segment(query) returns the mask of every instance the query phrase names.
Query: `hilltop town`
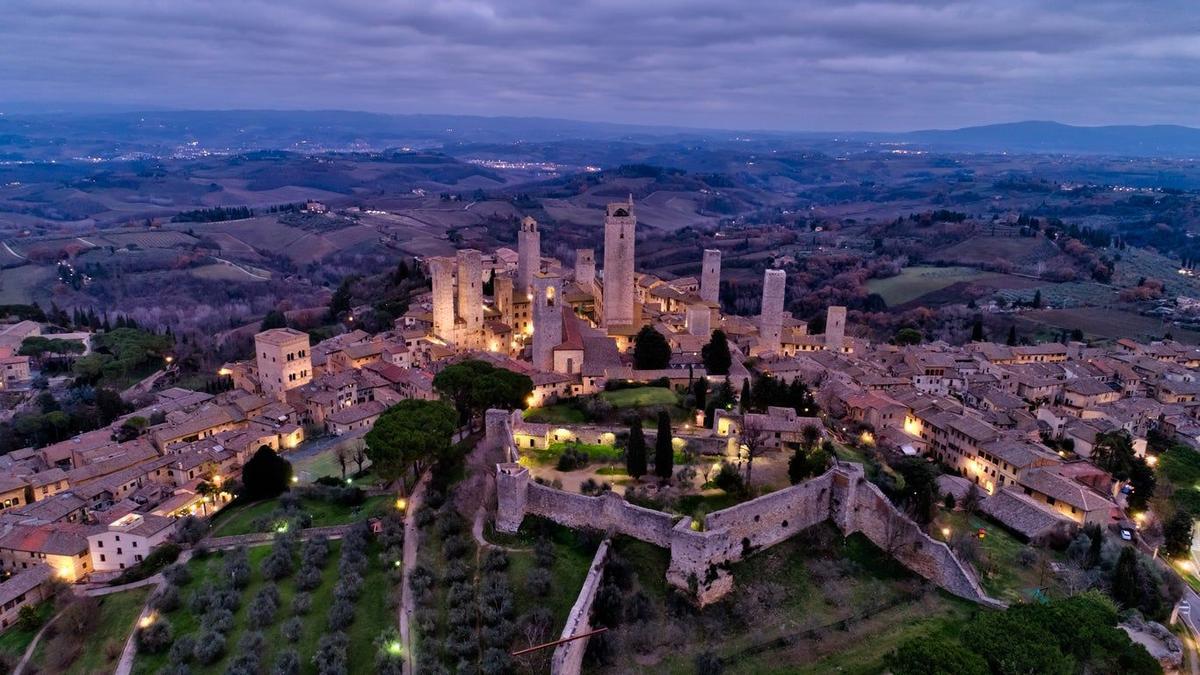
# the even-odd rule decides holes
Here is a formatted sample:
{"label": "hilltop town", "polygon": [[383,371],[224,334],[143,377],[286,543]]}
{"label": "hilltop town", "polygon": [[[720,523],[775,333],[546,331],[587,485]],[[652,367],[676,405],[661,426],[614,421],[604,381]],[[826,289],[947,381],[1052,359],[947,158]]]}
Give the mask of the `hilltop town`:
{"label": "hilltop town", "polygon": [[[163,367],[122,392],[102,426],[0,456],[1,627],[25,631],[33,608],[71,583],[83,592],[154,582],[136,632],[114,637],[135,664],[164,657],[172,638],[205,641],[207,633],[185,633],[187,610],[160,598],[212,549],[235,561],[247,546],[285,547],[341,539],[343,555],[365,530],[405,542],[379,555],[395,557],[393,629],[397,667],[453,665],[456,624],[445,625],[428,604],[445,600],[426,585],[462,555],[449,541],[487,553],[487,574],[504,575],[508,557],[536,542],[553,568],[554,546],[591,531],[570,553],[585,561],[571,587],[553,588],[566,601],[525,636],[488,637],[484,671],[579,672],[585,662],[615,668],[643,648],[608,608],[605,588],[628,572],[631,546],[648,546],[663,565],[639,577],[640,585],[672,588],[700,613],[763,581],[743,568],[827,527],[877,552],[900,577],[956,600],[944,612],[992,611],[1088,588],[1098,588],[1140,615],[1121,624],[1162,668],[1179,668],[1183,643],[1161,626],[1193,577],[1189,472],[1200,444],[1200,349],[1169,340],[1021,344],[929,342],[903,332],[887,343],[854,336],[845,306],[828,306],[820,333],[785,310],[786,270],[766,268],[756,317],[721,311],[722,251],[704,250],[697,277],[664,278],[637,268],[638,205],[631,196],[604,208],[602,260],[592,249],[575,250],[571,265],[545,255],[538,221],[521,219],[516,249],[468,250],[421,260],[412,272],[427,280],[392,326],[370,332],[355,327],[352,310],[341,333],[319,340],[286,324],[256,333],[251,358],[225,363],[205,390],[155,384],[172,366],[169,342],[143,345],[146,357]],[[58,359],[79,360],[146,332],[134,325],[54,334],[54,312],[0,327],[4,387],[27,407]],[[264,468],[291,463],[271,498],[290,487],[293,501],[248,518]],[[206,655],[180,653],[178,663],[231,664],[246,656]],[[315,523],[342,500],[368,504]],[[536,625],[510,608],[501,622]],[[551,642],[530,661],[513,654]],[[723,657],[695,645],[697,662]],[[598,626],[610,635],[588,641]]]}

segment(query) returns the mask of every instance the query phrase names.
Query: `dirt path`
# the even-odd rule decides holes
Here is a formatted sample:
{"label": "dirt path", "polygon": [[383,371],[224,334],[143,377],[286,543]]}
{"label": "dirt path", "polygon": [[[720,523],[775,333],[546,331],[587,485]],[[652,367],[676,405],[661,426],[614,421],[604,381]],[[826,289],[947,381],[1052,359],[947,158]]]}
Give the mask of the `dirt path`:
{"label": "dirt path", "polygon": [[415,514],[420,510],[431,473],[427,471],[420,479],[409,497],[405,514],[404,531],[402,589],[402,595],[398,618],[401,643],[404,647],[404,673],[411,675],[415,672],[413,656],[413,644],[410,625],[413,613],[413,599],[410,584],[410,574],[417,564],[419,537]]}

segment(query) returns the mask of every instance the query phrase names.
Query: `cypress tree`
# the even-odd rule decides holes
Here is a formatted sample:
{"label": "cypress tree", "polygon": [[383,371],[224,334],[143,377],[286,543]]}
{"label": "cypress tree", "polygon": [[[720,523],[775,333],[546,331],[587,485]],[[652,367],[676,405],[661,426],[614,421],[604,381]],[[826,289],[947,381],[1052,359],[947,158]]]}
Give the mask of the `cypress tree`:
{"label": "cypress tree", "polygon": [[666,411],[660,411],[658,415],[657,435],[656,440],[655,473],[661,480],[669,480],[673,474],[673,453],[670,417]]}
{"label": "cypress tree", "polygon": [[631,426],[626,452],[626,466],[628,474],[636,479],[646,474],[647,468],[646,448],[641,419],[634,420]]}
{"label": "cypress tree", "polygon": [[744,413],[751,407],[752,397],[750,381],[748,377],[743,383],[741,394],[739,400],[739,406],[740,412]]}

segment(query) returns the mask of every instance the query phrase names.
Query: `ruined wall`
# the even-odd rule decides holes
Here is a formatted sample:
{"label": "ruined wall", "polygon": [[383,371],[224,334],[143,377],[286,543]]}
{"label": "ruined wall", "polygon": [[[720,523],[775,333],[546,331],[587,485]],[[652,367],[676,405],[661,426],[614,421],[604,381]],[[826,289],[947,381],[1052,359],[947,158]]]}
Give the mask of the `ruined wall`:
{"label": "ruined wall", "polygon": [[[590,612],[603,576],[604,566],[607,559],[611,541],[606,538],[600,545],[593,558],[590,569],[583,583],[579,594],[566,620],[560,639],[565,639],[591,631]],[[583,638],[560,644],[555,650],[551,659],[551,675],[576,675],[582,671],[582,662],[586,649],[588,638]]]}

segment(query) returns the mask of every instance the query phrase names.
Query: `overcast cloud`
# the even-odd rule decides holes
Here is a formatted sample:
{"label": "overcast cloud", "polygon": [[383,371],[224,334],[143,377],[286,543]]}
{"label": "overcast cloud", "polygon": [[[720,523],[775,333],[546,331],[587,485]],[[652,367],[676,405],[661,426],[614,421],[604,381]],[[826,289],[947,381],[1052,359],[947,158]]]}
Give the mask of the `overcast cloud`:
{"label": "overcast cloud", "polygon": [[1200,6],[1193,0],[1047,0],[819,2],[807,0],[425,0],[0,0],[0,101],[105,103],[174,108],[285,108],[533,116],[730,128],[901,130],[1049,118],[1075,124],[1172,123],[1200,126]]}

